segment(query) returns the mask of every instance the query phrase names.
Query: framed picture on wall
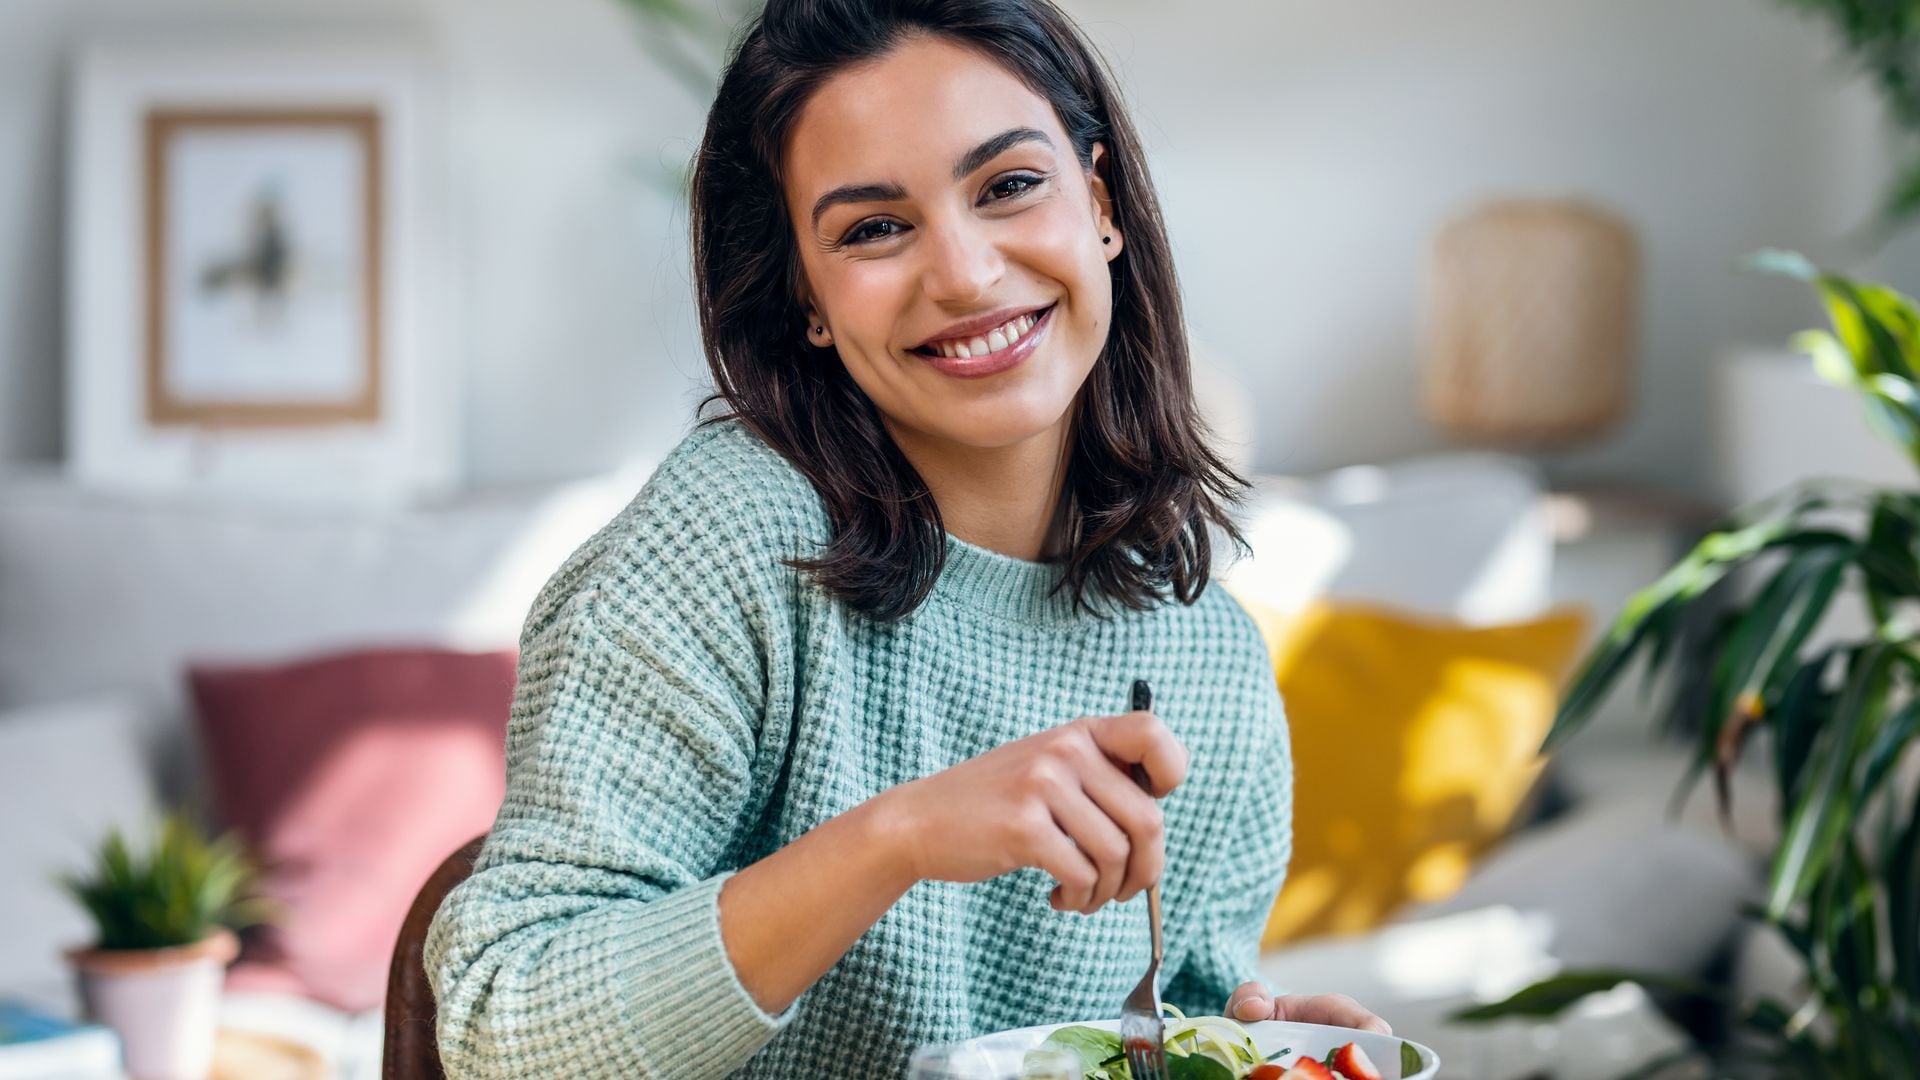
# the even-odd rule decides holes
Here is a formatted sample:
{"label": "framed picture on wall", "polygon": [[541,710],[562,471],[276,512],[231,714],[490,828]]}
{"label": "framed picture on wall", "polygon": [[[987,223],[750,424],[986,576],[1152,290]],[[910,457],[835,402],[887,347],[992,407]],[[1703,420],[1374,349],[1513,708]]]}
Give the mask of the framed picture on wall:
{"label": "framed picture on wall", "polygon": [[88,483],[155,490],[308,501],[399,501],[448,488],[455,481],[451,369],[446,363],[435,208],[427,78],[410,49],[382,43],[317,46],[250,42],[218,46],[95,46],[77,64],[70,177],[68,447],[73,474]]}
{"label": "framed picture on wall", "polygon": [[379,110],[364,108],[152,108],[144,118],[146,414],[154,426],[281,427],[368,424],[380,421],[381,172]]}

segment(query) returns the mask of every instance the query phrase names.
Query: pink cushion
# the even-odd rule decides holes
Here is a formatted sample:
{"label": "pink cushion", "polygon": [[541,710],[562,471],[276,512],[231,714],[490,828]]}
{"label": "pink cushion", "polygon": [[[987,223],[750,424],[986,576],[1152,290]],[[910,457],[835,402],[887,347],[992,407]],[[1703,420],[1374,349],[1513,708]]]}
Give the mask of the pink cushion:
{"label": "pink cushion", "polygon": [[504,739],[515,674],[513,651],[473,654],[430,649],[360,651],[276,667],[194,666],[188,671],[218,815],[247,838],[266,871],[261,891],[286,908],[281,922],[249,932],[244,953],[229,975],[228,988],[296,992],[351,1012],[377,1008],[383,1000],[391,951],[412,898],[444,857],[491,825],[504,794]]}

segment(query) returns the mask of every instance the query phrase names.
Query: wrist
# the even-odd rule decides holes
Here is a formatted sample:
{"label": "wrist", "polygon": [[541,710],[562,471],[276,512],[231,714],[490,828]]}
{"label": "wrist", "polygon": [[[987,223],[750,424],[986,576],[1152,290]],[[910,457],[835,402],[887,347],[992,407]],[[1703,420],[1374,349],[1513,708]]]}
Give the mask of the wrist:
{"label": "wrist", "polygon": [[850,838],[867,873],[891,892],[902,895],[922,878],[917,861],[913,826],[896,788],[881,793],[841,815],[851,834]]}

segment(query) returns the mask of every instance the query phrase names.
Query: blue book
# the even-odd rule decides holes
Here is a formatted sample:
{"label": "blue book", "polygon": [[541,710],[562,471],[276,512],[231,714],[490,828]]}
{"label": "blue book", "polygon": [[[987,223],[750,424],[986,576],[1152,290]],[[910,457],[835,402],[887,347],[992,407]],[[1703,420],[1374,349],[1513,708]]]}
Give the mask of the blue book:
{"label": "blue book", "polygon": [[71,1021],[16,1001],[0,1000],[0,1080],[75,1080],[119,1076],[121,1060],[118,1036],[101,1024]]}

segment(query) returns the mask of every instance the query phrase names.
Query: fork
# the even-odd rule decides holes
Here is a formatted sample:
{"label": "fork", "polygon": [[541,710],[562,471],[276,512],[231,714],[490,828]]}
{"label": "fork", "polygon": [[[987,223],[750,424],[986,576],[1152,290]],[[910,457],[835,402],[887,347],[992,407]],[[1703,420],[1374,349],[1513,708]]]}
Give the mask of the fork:
{"label": "fork", "polygon": [[[1157,881],[1147,889],[1152,949],[1150,963],[1144,976],[1126,999],[1121,1013],[1121,1039],[1132,1080],[1169,1080],[1164,1044],[1164,1028],[1159,989],[1159,975],[1163,952],[1160,895]],[[1134,680],[1131,705],[1134,711],[1145,711],[1151,708],[1151,689],[1146,680]],[[1151,791],[1150,779],[1143,766],[1137,763],[1131,767],[1132,778],[1145,790]]]}

